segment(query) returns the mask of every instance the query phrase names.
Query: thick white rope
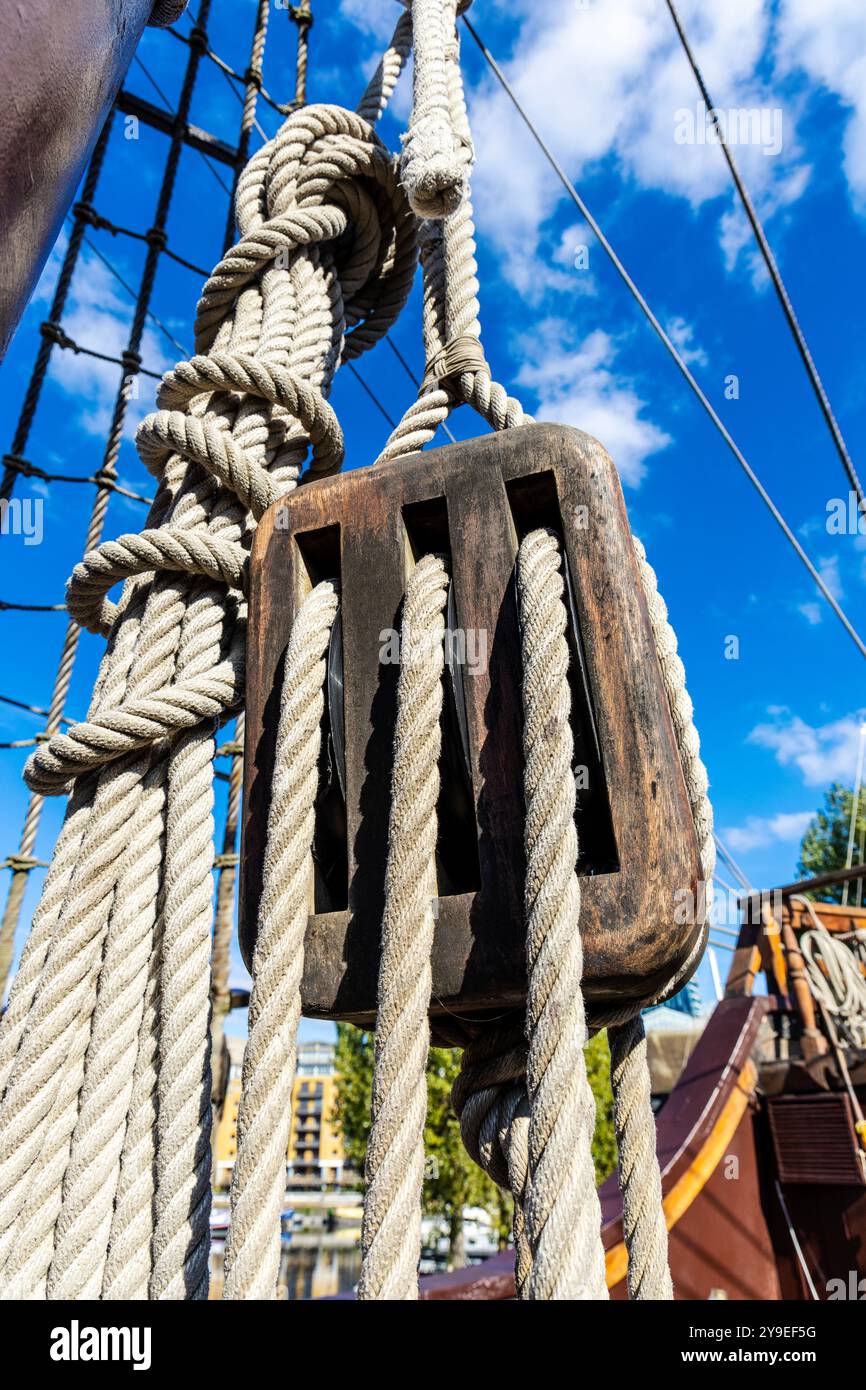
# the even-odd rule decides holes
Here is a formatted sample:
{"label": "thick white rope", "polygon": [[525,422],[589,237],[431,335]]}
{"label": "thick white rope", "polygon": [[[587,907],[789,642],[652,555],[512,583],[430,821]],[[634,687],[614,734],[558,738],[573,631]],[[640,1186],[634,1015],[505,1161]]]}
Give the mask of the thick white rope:
{"label": "thick white rope", "polygon": [[[666,1232],[642,1028],[633,1003],[612,1013],[609,1022],[616,1127],[620,1152],[619,1173],[629,1265],[628,1283],[630,1298],[670,1298]],[[519,1046],[507,1030],[481,1035],[467,1046],[453,1096],[465,1144],[470,1154],[499,1185],[509,1186],[509,1168],[519,1172],[525,1165],[520,1149],[525,1146],[525,1130],[508,1128],[508,1114],[518,1114],[523,1062]],[[715,860],[712,809],[682,663],[655,576],[639,540],[633,541],[640,580],[647,606],[699,845],[707,899]],[[515,1207],[516,1282],[519,1296],[527,1295],[533,1265],[520,1236],[524,1187],[518,1179]],[[706,943],[706,924],[702,925],[690,955],[666,986],[642,1004],[648,1005],[672,996],[694,972]]]}
{"label": "thick white rope", "polygon": [[517,570],[523,669],[525,838],[526,860],[525,900],[528,986],[526,1026],[529,1043],[526,1076],[529,1104],[528,1165],[525,1217],[532,1262],[528,1294],[534,1300],[607,1299],[604,1253],[600,1237],[601,1219],[592,1154],[596,1107],[585,1067],[587,1028],[581,983],[583,963],[580,929],[580,887],[575,868],[578,850],[574,815],[576,802],[563,573],[559,541],[542,529],[529,534],[519,546]]}
{"label": "thick white rope", "polygon": [[[206,285],[197,321],[195,358],[166,376],[155,413],[140,428],[140,453],[160,481],[148,531],[107,545],[85,557],[70,583],[69,602],[80,622],[112,634],[88,719],[37,750],[26,771],[30,785],[54,793],[77,787],[0,1034],[0,1281],[29,1296],[94,1294],[117,1297],[202,1297],[206,1294],[209,1190],[209,969],[213,850],[211,831],[213,728],[237,710],[242,699],[246,560],[255,520],[272,500],[293,486],[308,451],[314,473],[339,467],[343,441],[325,396],[338,360],[359,355],[384,335],[409,293],[416,253],[413,220],[399,190],[396,165],[365,121],[337,107],[312,107],[294,114],[239,179],[237,211],[241,237]],[[106,1054],[109,1023],[119,1009],[125,1019],[120,1046]],[[165,864],[155,873],[153,855],[163,829],[164,806]],[[107,602],[108,589],[126,579],[119,605]],[[141,1022],[134,1045],[127,1029]],[[339,267],[332,248],[341,237]]]}
{"label": "thick white rope", "polygon": [[280,1257],[280,1214],[284,1197],[298,1026],[300,1019],[304,937],[310,909],[313,840],[325,672],[325,654],[338,600],[332,584],[323,582],[304,600],[295,619],[285,661],[268,820],[262,891],[252,969],[253,978],[237,1131],[237,1153],[231,1182],[231,1220],[226,1248],[224,1299],[275,1299]]}
{"label": "thick white rope", "polygon": [[[623,1208],[623,1231],[628,1254],[627,1287],[630,1300],[671,1300],[674,1295],[669,1266],[667,1224],[662,1202],[662,1184],[657,1155],[643,1019],[637,1014],[622,1022],[609,1024],[614,1121],[618,1151],[618,1176]],[[641,541],[632,540],[673,725],[689,802],[699,844],[707,915],[690,956],[669,983],[648,1003],[670,998],[692,974],[704,950],[715,859],[712,809],[708,794],[708,780],[693,716],[693,707],[686,688],[684,667],[678,655],[676,638]]]}
{"label": "thick white rope", "polygon": [[366,1189],[361,1241],[362,1260],[358,1299],[412,1300],[418,1297],[417,1271],[421,1247],[421,1197],[424,1173],[424,1132],[427,1104],[426,1066],[429,1044],[428,1013],[432,989],[431,954],[434,934],[435,864],[444,649],[444,612],[449,580],[442,560],[429,554],[421,559],[409,577],[403,610],[380,964],[372,1100],[372,1123],[366,1151]]}
{"label": "thick white rope", "polygon": [[[454,0],[423,0],[424,11],[437,11],[439,28],[445,36],[440,54],[431,57],[435,72],[424,85],[437,91],[438,115],[442,110],[441,93],[444,73],[450,131],[448,165],[452,163],[452,150],[461,169],[461,196],[448,216],[430,214],[419,230],[424,286],[423,323],[426,369],[418,399],[405,411],[376,462],[395,460],[424,447],[459,402],[471,405],[495,430],[532,422],[519,402],[493,379],[481,342],[474,224],[470,192],[470,178],[474,155],[459,59]],[[418,54],[416,43],[415,60],[416,83],[426,58]],[[472,0],[460,0],[455,11],[460,14]]]}
{"label": "thick white rope", "polygon": [[405,137],[401,168],[402,181],[412,208],[419,217],[437,219],[456,211],[467,190],[468,160],[458,145],[462,133],[456,130],[452,119],[448,72],[451,57],[448,50],[455,47],[456,0],[410,0],[413,31],[414,56],[412,113],[408,133]]}
{"label": "thick white rope", "polygon": [[639,1013],[629,1022],[610,1029],[611,1080],[614,1103],[614,1123],[618,1153],[618,1173],[623,1212],[623,1231],[628,1255],[627,1289],[630,1300],[672,1300],[674,1295],[668,1257],[668,1233],[663,1205],[661,1176],[656,1149],[656,1127],[651,1105],[651,1086],[643,1021]]}

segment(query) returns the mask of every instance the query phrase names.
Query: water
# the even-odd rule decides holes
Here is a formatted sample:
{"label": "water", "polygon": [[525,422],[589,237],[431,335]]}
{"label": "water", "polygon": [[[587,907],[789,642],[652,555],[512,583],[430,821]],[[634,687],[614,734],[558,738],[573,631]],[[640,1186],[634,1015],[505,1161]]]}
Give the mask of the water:
{"label": "water", "polygon": [[329,1235],[299,1233],[293,1235],[288,1246],[284,1245],[279,1278],[280,1296],[292,1301],[324,1297],[353,1290],[360,1274],[360,1234],[339,1232]]}

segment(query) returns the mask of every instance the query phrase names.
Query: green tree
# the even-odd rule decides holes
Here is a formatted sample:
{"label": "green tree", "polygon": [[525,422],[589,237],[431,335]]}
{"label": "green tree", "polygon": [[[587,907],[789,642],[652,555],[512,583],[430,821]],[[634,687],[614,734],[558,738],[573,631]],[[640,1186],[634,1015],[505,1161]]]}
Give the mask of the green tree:
{"label": "green tree", "polygon": [[[845,867],[853,805],[853,791],[835,781],[825,793],[824,805],[815,815],[807,828],[801,843],[798,872],[802,878],[811,877]],[[861,859],[866,841],[866,797],[861,795],[855,833],[855,863]],[[823,889],[815,895],[826,901],[841,901],[844,885],[838,885]]]}
{"label": "green tree", "polygon": [[[423,1194],[425,1214],[445,1219],[448,1224],[453,1265],[462,1264],[462,1208],[475,1205],[487,1211],[503,1246],[511,1230],[511,1200],[470,1159],[461,1142],[459,1123],[450,1101],[451,1087],[459,1069],[461,1053],[457,1049],[430,1048],[427,1070],[428,1108],[425,1136],[427,1166]],[[369,1131],[373,1060],[373,1034],[349,1024],[339,1023],[336,1055],[337,1087],[334,1120],[342,1135],[347,1161],[362,1175]],[[597,1105],[597,1120],[593,1151],[597,1180],[601,1183],[615,1167],[616,1157],[609,1072],[609,1055],[606,1034],[599,1034],[587,1047],[587,1069]]]}
{"label": "green tree", "polygon": [[607,1034],[604,1030],[589,1041],[586,1050],[586,1061],[588,1078],[596,1101],[596,1123],[592,1149],[597,1181],[599,1185],[615,1170],[617,1159],[617,1154],[613,1114],[613,1100],[610,1079],[610,1057]]}

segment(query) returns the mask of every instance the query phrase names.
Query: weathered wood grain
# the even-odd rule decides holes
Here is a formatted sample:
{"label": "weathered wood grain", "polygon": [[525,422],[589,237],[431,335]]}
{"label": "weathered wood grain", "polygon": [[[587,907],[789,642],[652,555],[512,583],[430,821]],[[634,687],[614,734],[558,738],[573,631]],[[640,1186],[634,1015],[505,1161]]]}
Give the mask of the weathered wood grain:
{"label": "weathered wood grain", "polygon": [[479,876],[471,891],[438,898],[431,1018],[482,1016],[520,1005],[525,995],[520,664],[513,572],[519,537],[535,525],[554,525],[565,541],[580,635],[574,638],[574,686],[579,698],[579,640],[596,724],[576,714],[576,750],[592,762],[596,737],[602,770],[579,795],[585,984],[589,1007],[620,998],[639,998],[663,983],[686,957],[697,932],[693,922],[674,923],[684,893],[696,902],[701,868],[695,836],[616,470],[596,440],[563,426],[535,425],[307,484],[268,512],[258,527],[252,557],[247,692],[245,801],[241,886],[241,941],[248,956],[254,936],[283,657],[297,604],[313,582],[339,576],[343,595],[349,899],[346,909],[312,914],[307,935],[302,1004],[306,1015],[372,1021],[375,1008],[397,669],[378,660],[383,630],[397,628],[407,569],[427,550],[449,551],[459,627],[486,633],[488,664],[464,678],[469,738]]}

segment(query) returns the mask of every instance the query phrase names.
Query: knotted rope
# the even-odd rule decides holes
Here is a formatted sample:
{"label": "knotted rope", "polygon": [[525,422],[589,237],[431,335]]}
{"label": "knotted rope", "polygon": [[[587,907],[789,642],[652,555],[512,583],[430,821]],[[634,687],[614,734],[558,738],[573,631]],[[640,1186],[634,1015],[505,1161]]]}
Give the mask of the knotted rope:
{"label": "knotted rope", "polygon": [[438,0],[410,0],[414,40],[413,104],[409,131],[405,138],[401,167],[401,178],[412,208],[420,218],[441,218],[455,211],[467,192],[468,164],[472,157],[472,146],[467,131],[457,129],[452,119],[449,68],[456,58],[455,3]]}
{"label": "knotted rope", "polygon": [[444,616],[449,581],[442,560],[429,554],[421,559],[408,580],[403,611],[379,979],[372,1101],[372,1123],[366,1151],[366,1191],[361,1241],[362,1263],[358,1291],[359,1299],[417,1299],[417,1269],[421,1246],[421,1193],[424,1174],[424,1130],[427,1106],[426,1064],[429,1045],[428,1013],[432,989],[433,903],[437,895],[434,865],[437,830],[436,806],[439,792],[440,723],[444,658]]}
{"label": "knotted rope", "polygon": [[[461,196],[444,217],[442,210],[431,211],[419,229],[424,288],[422,325],[425,350],[425,373],[418,399],[409,406],[389,438],[377,462],[397,459],[424,447],[457,404],[469,404],[496,430],[533,422],[531,418],[493,377],[481,343],[475,238],[470,183],[474,154],[460,67],[456,15],[468,7],[469,0],[412,0],[412,12],[424,10],[424,22],[444,35],[438,57],[433,54],[434,74],[424,76],[425,52],[415,50],[415,77],[426,92],[436,91],[436,122],[446,119],[443,91],[447,91],[447,123],[451,132],[446,163],[456,177],[446,185]],[[412,138],[415,110],[407,146],[411,165],[410,176],[425,184],[436,184],[442,168],[434,160],[426,173],[418,142]],[[407,155],[404,151],[403,177],[405,182]],[[462,172],[456,179],[457,164]]]}
{"label": "knotted rope", "polygon": [[[209,975],[212,907],[212,766],[215,727],[238,710],[243,698],[246,563],[255,522],[268,503],[294,486],[307,456],[313,473],[337,468],[342,458],[342,437],[326,397],[338,361],[356,357],[384,335],[409,293],[416,257],[414,222],[399,185],[397,166],[366,120],[339,107],[315,106],[295,113],[249,163],[239,180],[236,209],[241,238],[206,283],[197,315],[195,357],[168,374],[138,439],[142,457],[160,484],[145,533],[116,540],[86,556],[69,583],[69,606],[83,624],[111,634],[88,718],[39,748],[25,771],[30,787],[74,794],[0,1034],[0,1289],[25,1296],[204,1297],[207,1289],[210,1183]],[[381,110],[399,58],[400,37],[365,95],[366,106]],[[125,579],[119,604],[109,604],[106,593]]]}

